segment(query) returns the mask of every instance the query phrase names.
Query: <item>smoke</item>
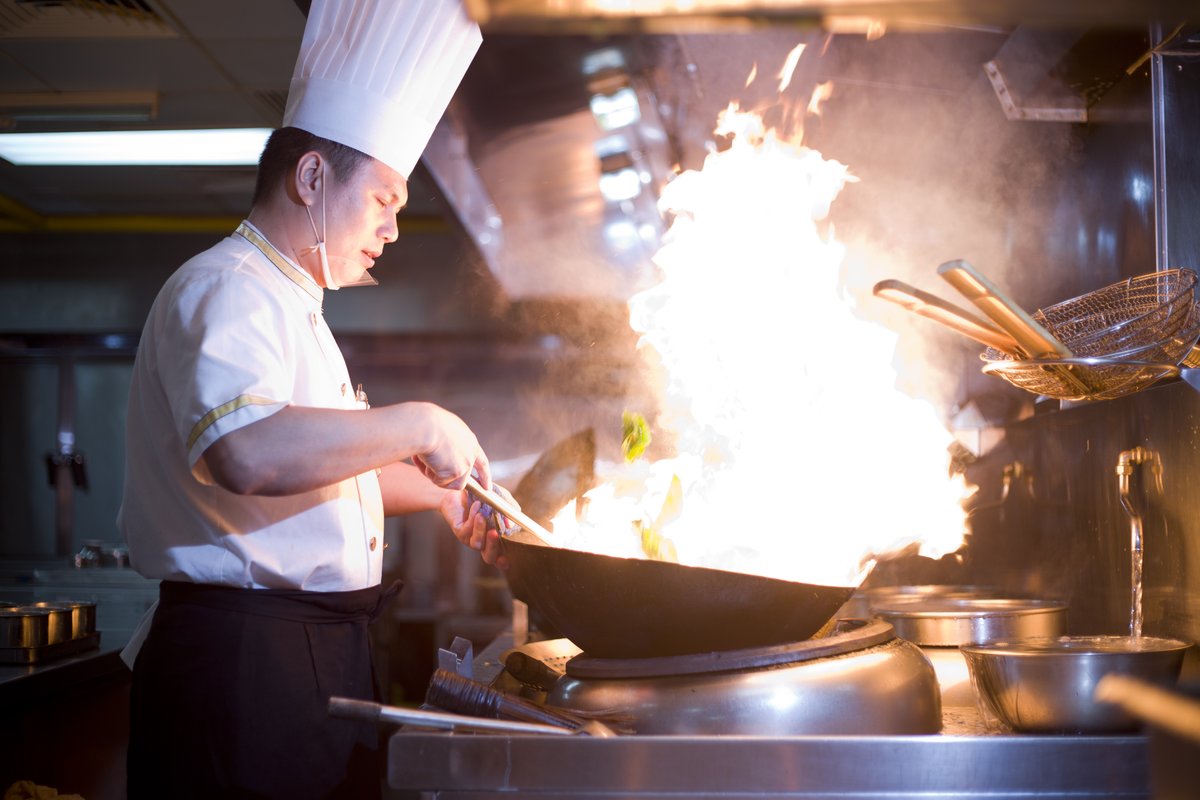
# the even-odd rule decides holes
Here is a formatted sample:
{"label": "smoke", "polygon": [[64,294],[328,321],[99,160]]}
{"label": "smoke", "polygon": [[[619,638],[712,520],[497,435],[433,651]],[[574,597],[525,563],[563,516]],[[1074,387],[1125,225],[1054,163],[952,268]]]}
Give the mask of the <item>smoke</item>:
{"label": "smoke", "polygon": [[[982,69],[1007,40],[1004,32],[889,33],[871,42],[865,36],[773,28],[752,33],[663,37],[655,50],[656,86],[678,140],[679,162],[685,168],[698,169],[708,151],[725,145],[712,131],[718,112],[732,99],[790,137],[802,126],[805,144],[844,164],[858,181],[845,189],[833,205],[829,221],[846,250],[842,273],[845,294],[860,315],[900,333],[896,362],[900,389],[936,404],[947,419],[972,396],[998,392],[1026,400],[998,380],[979,373],[981,346],[872,296],[871,289],[879,279],[898,278],[961,305],[967,304],[935,274],[938,265],[953,258],[969,260],[1030,310],[1060,299],[1053,269],[1045,269],[1058,184],[1077,159],[1077,141],[1070,125],[1008,121]],[[777,70],[798,43],[806,46],[787,91],[778,91]],[[833,90],[818,116],[805,113],[812,90],[827,83]]]}
{"label": "smoke", "polygon": [[859,182],[848,187],[832,210],[831,219],[848,250],[842,273],[847,291],[861,316],[881,321],[901,334],[896,363],[900,388],[938,404],[947,418],[972,395],[1011,390],[979,372],[980,345],[873,297],[869,290],[879,279],[898,278],[964,307],[969,305],[935,274],[939,263],[962,258],[983,271],[1030,311],[1055,300],[1044,245],[1050,231],[1055,186],[1076,157],[1077,147],[1069,125],[1008,121],[981,67],[1005,41],[1000,34],[891,34],[870,43],[858,37],[839,37],[815,67],[819,79],[832,81],[835,88],[821,119],[809,122],[808,142],[826,156],[847,163]]}

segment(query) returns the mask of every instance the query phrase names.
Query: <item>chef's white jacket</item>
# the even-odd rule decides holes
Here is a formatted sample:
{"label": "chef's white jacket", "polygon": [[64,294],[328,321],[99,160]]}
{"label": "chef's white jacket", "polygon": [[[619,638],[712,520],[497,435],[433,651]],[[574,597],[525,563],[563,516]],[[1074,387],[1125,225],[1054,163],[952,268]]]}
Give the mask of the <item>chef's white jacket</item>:
{"label": "chef's white jacket", "polygon": [[318,490],[285,497],[240,496],[215,485],[200,456],[219,438],[290,405],[342,409],[361,408],[343,358],[322,315],[323,291],[303,269],[277,251],[250,223],[242,223],[237,232],[184,264],[166,283],[154,303],[142,335],[134,367],[128,408],[124,494],[117,522],[127,541],[132,565],[146,577],[246,587],[339,591],[365,588],[380,583],[383,545],[383,509],[377,474],[373,471]]}

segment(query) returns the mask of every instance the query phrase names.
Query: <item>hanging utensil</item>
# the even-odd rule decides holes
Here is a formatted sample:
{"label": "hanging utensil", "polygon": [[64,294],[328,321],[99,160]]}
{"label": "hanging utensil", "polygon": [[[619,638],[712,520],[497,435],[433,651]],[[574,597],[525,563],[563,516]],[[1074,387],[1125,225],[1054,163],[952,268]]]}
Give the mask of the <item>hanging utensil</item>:
{"label": "hanging utensil", "polygon": [[[938,273],[948,282],[1012,337],[1022,349],[1033,359],[1061,360],[1074,358],[1072,351],[1042,326],[984,275],[967,262],[955,259],[939,266]],[[1046,364],[1045,369],[1076,389],[1081,397],[1092,396],[1095,391],[1093,386],[1069,364]]]}
{"label": "hanging utensil", "polygon": [[943,263],[938,269],[938,274],[954,287],[1015,340],[1018,345],[1032,358],[1073,358],[1073,352],[1051,334],[985,276],[971,265],[961,259]]}
{"label": "hanging utensil", "polygon": [[911,312],[939,323],[982,344],[1012,355],[1023,355],[1016,341],[1008,334],[989,321],[980,319],[969,312],[940,298],[895,279],[879,281],[873,288],[873,295],[897,304]]}

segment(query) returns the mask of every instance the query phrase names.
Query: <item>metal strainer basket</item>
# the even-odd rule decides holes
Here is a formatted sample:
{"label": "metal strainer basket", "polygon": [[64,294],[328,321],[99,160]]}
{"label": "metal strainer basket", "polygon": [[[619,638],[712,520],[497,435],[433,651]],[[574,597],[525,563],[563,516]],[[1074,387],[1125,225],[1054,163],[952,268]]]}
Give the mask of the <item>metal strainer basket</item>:
{"label": "metal strainer basket", "polygon": [[983,373],[997,375],[1015,386],[1037,394],[1063,400],[1102,400],[1113,399],[1142,390],[1163,378],[1177,376],[1180,372],[1178,365],[1103,358],[1074,358],[999,361],[989,363],[982,368]]}
{"label": "metal strainer basket", "polygon": [[1179,374],[1178,365],[1190,354],[1200,335],[1200,305],[1195,302],[1196,273],[1187,269],[1175,269],[1131,278],[1036,312],[1032,316],[1070,349],[1075,358],[1022,360],[991,347],[980,356],[987,363],[982,371],[1002,377],[1014,385],[1033,393],[1066,400],[1090,400],[1111,399],[1144,389],[1160,379]]}
{"label": "metal strainer basket", "polygon": [[[1198,275],[1190,269],[1172,269],[1137,276],[1053,305],[1034,313],[1033,318],[1046,328],[1078,357],[1114,357],[1174,337],[1189,325]],[[1177,364],[1190,347],[1189,343],[1176,358],[1162,359]]]}

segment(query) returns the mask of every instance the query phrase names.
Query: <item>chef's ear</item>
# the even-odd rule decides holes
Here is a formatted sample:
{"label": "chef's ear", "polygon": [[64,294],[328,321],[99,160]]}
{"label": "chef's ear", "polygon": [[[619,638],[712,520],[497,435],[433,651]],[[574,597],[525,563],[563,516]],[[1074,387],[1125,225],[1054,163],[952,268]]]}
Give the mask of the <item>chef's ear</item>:
{"label": "chef's ear", "polygon": [[325,178],[325,164],[322,155],[315,151],[308,151],[297,162],[293,175],[292,188],[299,202],[305,205],[312,205],[317,202],[321,194],[322,182]]}

